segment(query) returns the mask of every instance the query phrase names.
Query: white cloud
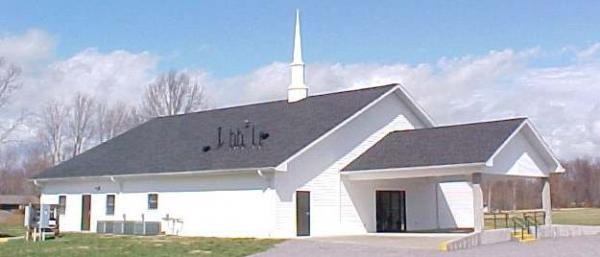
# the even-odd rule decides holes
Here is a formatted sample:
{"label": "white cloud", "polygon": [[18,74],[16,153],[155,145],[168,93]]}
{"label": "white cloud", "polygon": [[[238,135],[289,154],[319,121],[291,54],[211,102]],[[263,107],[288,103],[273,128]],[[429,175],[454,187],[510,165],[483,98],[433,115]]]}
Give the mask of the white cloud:
{"label": "white cloud", "polygon": [[[0,112],[0,119],[5,123],[18,117],[23,113],[28,114],[38,112],[41,106],[51,100],[66,101],[71,99],[75,93],[80,92],[91,94],[103,101],[121,101],[129,103],[134,103],[138,101],[147,83],[155,77],[158,57],[147,52],[134,53],[120,50],[104,53],[92,48],[86,49],[67,59],[58,59],[53,56],[54,48],[54,40],[45,32],[38,30],[31,30],[21,35],[11,35],[0,38],[0,56],[21,67],[22,72],[20,80],[22,87],[14,93],[10,103]],[[23,125],[17,132],[13,134],[13,138],[25,138],[33,136],[31,128]]]}
{"label": "white cloud", "polygon": [[146,52],[132,53],[125,51],[115,51],[103,54],[95,49],[87,49],[66,60],[55,60],[36,73],[25,73],[22,79],[22,88],[14,94],[14,98],[9,110],[13,112],[24,110],[34,112],[42,105],[50,100],[69,100],[77,92],[91,94],[104,101],[114,101],[133,102],[138,101],[141,93],[146,85],[154,76],[158,60],[156,56]]}
{"label": "white cloud", "polygon": [[276,62],[258,69],[248,74],[227,78],[214,78],[207,74],[200,72],[202,75],[200,80],[205,86],[208,92],[211,105],[219,107],[223,106],[238,105],[242,103],[248,103],[260,101],[264,101],[277,99],[281,99],[286,92],[285,89],[288,82],[288,75],[287,64]]}
{"label": "white cloud", "polygon": [[50,58],[52,56],[55,45],[55,40],[47,33],[41,30],[36,29],[32,29],[20,35],[10,35],[0,36],[0,55],[12,62],[21,65],[28,65],[37,61]]}
{"label": "white cloud", "polygon": [[119,50],[106,53],[102,53],[94,49],[87,49],[64,61],[58,61],[50,65],[47,70],[43,75],[41,79],[40,87],[50,87],[46,91],[52,92],[55,97],[61,97],[77,91],[94,95],[104,100],[134,101],[138,99],[145,86],[152,78],[159,58],[147,52],[135,53]]}
{"label": "white cloud", "polygon": [[[398,82],[402,82],[432,116],[441,124],[467,122],[521,116],[529,116],[556,152],[562,157],[567,158],[583,155],[598,155],[600,148],[600,43],[580,48],[570,47],[552,55],[559,55],[566,60],[566,64],[540,68],[530,64],[531,60],[544,61],[539,49],[491,51],[485,55],[442,58],[437,62],[412,65],[402,63],[392,64],[362,63],[348,64],[308,63],[307,68],[307,80],[311,94],[366,87]],[[126,51],[101,52],[91,47],[63,60],[51,59],[33,72],[24,71],[23,86],[10,110],[11,114],[24,110],[34,110],[47,100],[52,98],[69,99],[72,94],[78,91],[90,93],[109,101],[119,100],[129,102],[138,101],[146,84],[156,75],[159,57],[147,52],[134,53]],[[201,70],[190,70],[207,89],[212,106],[217,107],[284,98],[289,81],[288,63],[275,62],[246,74],[225,78],[217,78]],[[32,30],[22,35],[0,37],[0,55],[9,53],[9,58],[22,60],[24,67],[29,69],[34,61],[52,58],[54,44],[52,38],[42,31]]]}
{"label": "white cloud", "polygon": [[576,51],[576,57],[580,60],[585,60],[596,59],[599,57],[600,51],[600,43],[596,43],[589,46],[588,47],[578,51]]}

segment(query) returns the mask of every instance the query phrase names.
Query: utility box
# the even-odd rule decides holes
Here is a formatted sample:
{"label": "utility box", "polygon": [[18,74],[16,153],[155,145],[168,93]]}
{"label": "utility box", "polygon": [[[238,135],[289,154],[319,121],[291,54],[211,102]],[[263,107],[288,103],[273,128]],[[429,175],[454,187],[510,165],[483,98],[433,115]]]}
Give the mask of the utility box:
{"label": "utility box", "polygon": [[28,241],[32,240],[35,241],[42,241],[46,240],[46,236],[54,233],[54,236],[56,236],[58,232],[58,224],[56,212],[56,205],[42,204],[37,208],[31,205],[25,207],[24,224],[26,228],[25,240]]}
{"label": "utility box", "polygon": [[46,204],[42,204],[40,207],[39,216],[39,227],[42,228],[49,228],[50,219],[51,211],[50,205]]}
{"label": "utility box", "polygon": [[29,228],[33,227],[33,226],[35,223],[34,217],[36,216],[35,213],[35,209],[30,205],[29,205],[25,207],[24,222],[24,227]]}

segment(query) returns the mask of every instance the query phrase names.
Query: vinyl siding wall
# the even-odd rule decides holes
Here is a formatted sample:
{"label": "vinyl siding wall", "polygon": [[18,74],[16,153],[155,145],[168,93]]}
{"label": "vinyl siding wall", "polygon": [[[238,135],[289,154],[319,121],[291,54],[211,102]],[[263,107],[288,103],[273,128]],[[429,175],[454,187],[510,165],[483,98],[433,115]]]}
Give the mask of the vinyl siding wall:
{"label": "vinyl siding wall", "polygon": [[523,127],[505,146],[494,159],[493,166],[488,168],[485,172],[501,175],[526,176],[533,177],[545,177],[549,175],[550,171],[556,169],[555,165],[549,160],[542,157],[539,153],[539,151],[529,138],[533,136],[528,127]]}
{"label": "vinyl siding wall", "polygon": [[296,235],[296,218],[295,191],[311,191],[311,236],[339,235],[349,231],[342,222],[342,192],[340,170],[365,151],[392,130],[419,128],[424,126],[402,102],[396,94],[390,94],[345,125],[312,147],[288,164],[288,171],[284,173],[276,173],[274,183],[277,193],[277,202],[276,235],[280,237],[292,237]]}
{"label": "vinyl siding wall", "polygon": [[[127,220],[134,220],[141,221],[143,213],[145,220],[162,222],[162,228],[164,232],[190,236],[256,237],[269,237],[273,229],[274,211],[274,195],[268,181],[255,173],[224,176],[220,176],[157,177],[150,179],[131,179],[116,182],[104,181],[69,183],[53,183],[44,187],[41,202],[45,203],[58,204],[58,195],[67,195],[67,206],[65,215],[61,216],[60,223],[62,231],[80,231],[81,217],[81,193],[92,195],[91,231],[96,231],[96,221],[101,220],[123,220],[123,214]],[[106,194],[116,194],[115,214],[106,216]],[[158,210],[148,210],[148,193],[158,193]],[[182,222],[173,227],[162,219],[168,215],[173,218],[179,218]]]}

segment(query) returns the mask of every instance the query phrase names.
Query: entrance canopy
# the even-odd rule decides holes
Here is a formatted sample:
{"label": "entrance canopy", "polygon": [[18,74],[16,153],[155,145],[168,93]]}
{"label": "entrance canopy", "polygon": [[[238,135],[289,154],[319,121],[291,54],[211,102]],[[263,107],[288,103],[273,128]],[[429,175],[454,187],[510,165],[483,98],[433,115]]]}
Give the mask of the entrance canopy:
{"label": "entrance canopy", "polygon": [[355,180],[385,179],[459,175],[468,175],[474,173],[490,173],[500,175],[525,176],[532,177],[547,177],[550,173],[563,172],[563,168],[529,121],[525,118],[514,119],[409,130],[392,132],[352,162],[342,170],[342,175],[348,179]]}

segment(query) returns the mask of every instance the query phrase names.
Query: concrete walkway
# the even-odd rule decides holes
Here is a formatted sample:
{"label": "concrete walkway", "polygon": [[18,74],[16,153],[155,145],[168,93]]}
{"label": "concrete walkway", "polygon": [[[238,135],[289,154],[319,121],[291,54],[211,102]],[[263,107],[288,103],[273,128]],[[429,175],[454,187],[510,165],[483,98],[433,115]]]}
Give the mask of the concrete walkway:
{"label": "concrete walkway", "polygon": [[[514,242],[483,246],[472,249],[450,252],[442,252],[432,249],[422,248],[420,243],[414,241],[415,238],[408,238],[407,243],[399,243],[401,238],[394,240],[387,238],[382,238],[383,243],[373,243],[374,238],[362,238],[370,242],[355,240],[349,240],[336,241],[317,239],[310,239],[290,240],[280,244],[266,252],[254,255],[256,257],[274,257],[278,256],[301,257],[360,257],[365,256],[388,257],[397,256],[420,257],[442,256],[455,257],[477,257],[481,256],[492,257],[510,257],[514,256],[541,257],[575,257],[600,256],[600,236],[589,236],[587,237],[580,237],[540,240],[526,244]],[[411,247],[401,247],[402,245]]]}

